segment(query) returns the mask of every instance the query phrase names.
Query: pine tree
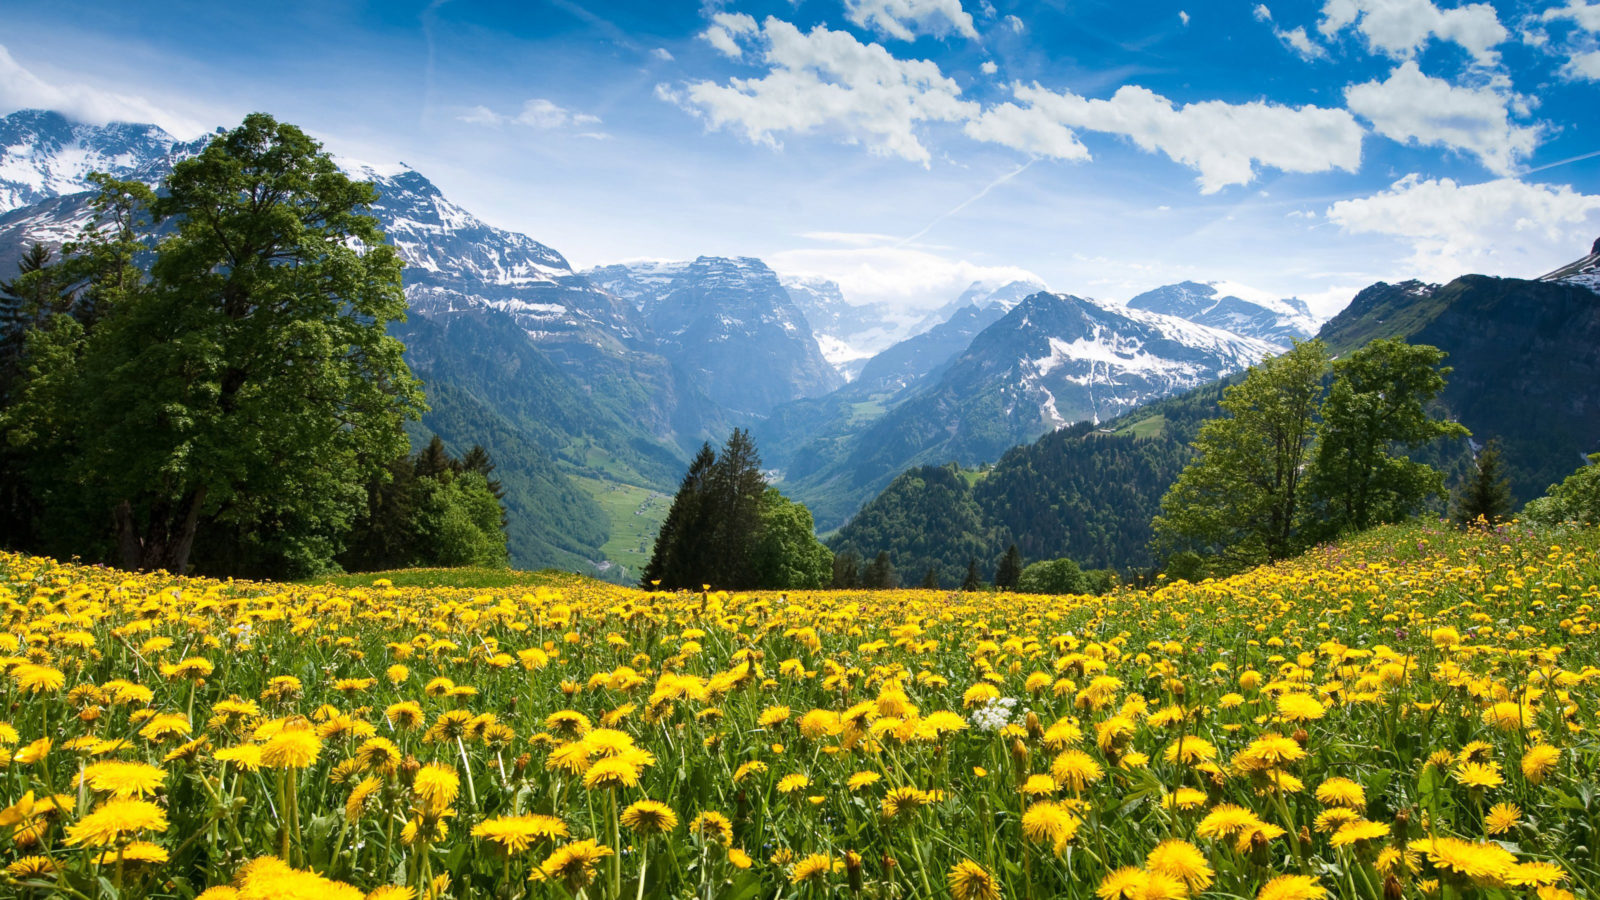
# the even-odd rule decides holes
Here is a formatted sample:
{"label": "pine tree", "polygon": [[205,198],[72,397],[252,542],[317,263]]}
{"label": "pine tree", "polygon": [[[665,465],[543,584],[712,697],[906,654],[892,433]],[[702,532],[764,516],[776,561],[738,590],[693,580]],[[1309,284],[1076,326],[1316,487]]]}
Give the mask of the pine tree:
{"label": "pine tree", "polygon": [[965,592],[971,592],[983,590],[984,585],[979,571],[977,558],[970,558],[965,577],[960,589]]}
{"label": "pine tree", "polygon": [[1023,561],[1016,545],[1012,543],[1009,547],[996,570],[995,579],[995,587],[1001,590],[1015,590],[1023,569]]}
{"label": "pine tree", "polygon": [[721,588],[742,589],[755,587],[757,578],[754,568],[753,551],[761,529],[762,502],[768,485],[760,469],[760,458],[747,430],[735,428],[717,458],[709,478],[710,531],[700,533],[697,539],[708,542],[709,565],[703,575],[704,582]]}
{"label": "pine tree", "polygon": [[1480,517],[1492,525],[1509,517],[1511,510],[1510,485],[1501,473],[1500,444],[1498,438],[1491,438],[1476,455],[1474,471],[1458,491],[1454,513],[1455,521],[1463,525],[1475,524]]}
{"label": "pine tree", "polygon": [[937,568],[930,566],[925,574],[921,584],[921,588],[929,590],[937,590],[941,588]]}
{"label": "pine tree", "polygon": [[889,590],[898,587],[899,580],[888,551],[880,551],[868,568],[863,577],[863,586],[868,589],[877,590]]}
{"label": "pine tree", "polygon": [[424,448],[418,452],[414,460],[415,475],[420,478],[433,477],[454,469],[458,465],[445,447],[441,438],[436,433]]}
{"label": "pine tree", "polygon": [[646,588],[657,587],[664,590],[693,589],[706,582],[704,573],[708,566],[703,530],[708,512],[708,490],[716,460],[712,447],[708,443],[703,445],[690,465],[656,538],[652,555],[641,576],[641,586]]}
{"label": "pine tree", "polygon": [[832,578],[830,586],[834,589],[845,590],[851,590],[858,589],[861,585],[861,577],[862,561],[859,555],[851,549],[835,555],[832,568]]}

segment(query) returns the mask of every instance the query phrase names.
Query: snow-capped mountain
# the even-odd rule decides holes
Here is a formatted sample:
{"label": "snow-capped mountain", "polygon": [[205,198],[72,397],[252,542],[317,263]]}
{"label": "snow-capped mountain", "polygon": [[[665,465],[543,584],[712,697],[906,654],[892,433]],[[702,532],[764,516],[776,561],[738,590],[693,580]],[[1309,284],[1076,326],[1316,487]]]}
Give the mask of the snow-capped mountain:
{"label": "snow-capped mountain", "polygon": [[890,411],[845,441],[845,449],[815,467],[797,459],[785,488],[810,504],[820,529],[836,525],[853,512],[861,496],[874,494],[898,473],[915,464],[941,464],[953,460],[969,465],[995,461],[1009,448],[1071,423],[1104,421],[1146,402],[1174,394],[1240,370],[1278,351],[1269,343],[1167,315],[1098,303],[1071,295],[1035,292],[982,331],[953,360],[889,401]]}
{"label": "snow-capped mountain", "polygon": [[1160,287],[1134,297],[1127,304],[1128,308],[1158,313],[1265,341],[1281,351],[1290,348],[1292,340],[1308,340],[1315,332],[1319,324],[1304,302],[1298,299],[1251,301],[1220,293],[1215,285],[1189,281]]}
{"label": "snow-capped mountain", "polygon": [[1537,280],[1548,282],[1561,282],[1575,284],[1600,292],[1600,238],[1597,238],[1588,255],[1541,277]]}
{"label": "snow-capped mountain", "polygon": [[854,379],[867,361],[905,334],[908,324],[903,316],[896,316],[886,304],[854,304],[849,302],[836,282],[824,278],[780,274],[780,281],[811,326],[823,355],[847,380]]}
{"label": "snow-capped mountain", "polygon": [[1002,314],[1009,311],[1029,295],[1049,289],[1044,283],[1033,279],[1022,279],[1008,282],[990,281],[975,281],[955,299],[926,315],[911,328],[910,336],[916,336],[952,319],[957,312],[969,306],[986,309],[992,305],[998,305]]}
{"label": "snow-capped mountain", "polygon": [[585,277],[609,293],[624,298],[639,311],[655,341],[657,351],[676,364],[707,397],[737,418],[764,416],[781,402],[828,393],[845,381],[824,356],[808,321],[772,270],[761,259],[701,257],[692,261],[629,263],[588,270]]}
{"label": "snow-capped mountain", "polygon": [[0,118],[0,213],[85,189],[90,172],[103,172],[121,179],[136,178],[153,163],[160,163],[198,148],[196,144],[184,144],[154,124],[119,123],[97,126],[76,123],[53,111],[22,110]]}

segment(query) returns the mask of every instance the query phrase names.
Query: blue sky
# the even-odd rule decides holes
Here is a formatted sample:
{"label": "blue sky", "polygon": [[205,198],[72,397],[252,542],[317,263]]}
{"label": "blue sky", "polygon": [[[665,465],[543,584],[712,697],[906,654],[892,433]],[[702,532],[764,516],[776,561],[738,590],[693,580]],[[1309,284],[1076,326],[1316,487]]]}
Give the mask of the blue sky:
{"label": "blue sky", "polygon": [[1116,300],[1180,278],[1227,282],[1273,296],[1302,296],[1327,315],[1368,282],[1417,276],[1439,281],[1469,271],[1532,277],[1582,254],[1600,229],[1600,67],[1600,0],[1436,4],[1430,0],[1334,0],[1294,4],[845,0],[679,3],[482,2],[245,4],[0,1],[0,111],[43,104],[89,120],[136,119],[192,133],[262,110],[306,127],[336,152],[374,162],[406,161],[487,221],[529,233],[584,266],[627,259],[754,254],[781,271],[835,277],[855,301],[889,301],[909,311],[941,305],[972,280],[1030,274],[1063,291]]}

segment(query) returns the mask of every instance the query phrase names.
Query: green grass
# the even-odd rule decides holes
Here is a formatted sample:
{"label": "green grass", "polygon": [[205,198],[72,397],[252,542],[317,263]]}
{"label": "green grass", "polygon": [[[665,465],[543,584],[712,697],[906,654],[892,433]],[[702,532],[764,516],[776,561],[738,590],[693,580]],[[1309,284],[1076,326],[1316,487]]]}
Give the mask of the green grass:
{"label": "green grass", "polygon": [[983,480],[993,471],[992,467],[986,467],[981,469],[973,469],[963,468],[959,469],[959,474],[967,483],[969,487],[973,487]]}
{"label": "green grass", "polygon": [[1155,415],[1126,424],[1118,429],[1114,433],[1119,436],[1129,436],[1137,438],[1157,437],[1164,431],[1166,423],[1164,416],[1160,415]]}
{"label": "green grass", "polygon": [[846,424],[854,426],[869,423],[883,416],[887,410],[885,399],[890,395],[885,394],[873,396],[867,400],[851,403],[849,407],[849,413]]}
{"label": "green grass", "polygon": [[570,587],[577,583],[595,581],[584,576],[558,570],[548,569],[536,571],[465,567],[461,568],[420,568],[346,574],[307,579],[298,583],[314,585],[329,585],[341,588],[370,587],[378,580],[387,578],[395,587],[441,587],[475,589],[553,586]]}
{"label": "green grass", "polygon": [[574,474],[573,481],[589,493],[600,506],[610,522],[609,538],[601,548],[607,560],[626,567],[631,576],[636,576],[647,564],[657,532],[671,505],[672,497],[654,489],[631,484],[608,481]]}

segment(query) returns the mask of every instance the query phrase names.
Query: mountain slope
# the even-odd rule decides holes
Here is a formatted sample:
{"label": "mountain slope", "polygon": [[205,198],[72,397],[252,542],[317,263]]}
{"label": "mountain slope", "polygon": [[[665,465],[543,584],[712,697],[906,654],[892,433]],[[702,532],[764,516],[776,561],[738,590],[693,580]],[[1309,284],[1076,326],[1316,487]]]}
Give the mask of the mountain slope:
{"label": "mountain slope", "polygon": [[[1438,286],[1415,281],[1371,286],[1318,332],[1335,354],[1347,353],[1378,337],[1397,337],[1442,348],[1453,368],[1437,412],[1459,419],[1473,431],[1476,444],[1498,436],[1504,444],[1502,459],[1519,505],[1583,464],[1584,454],[1600,450],[1600,360],[1593,348],[1600,345],[1600,294],[1568,278],[1532,281],[1472,275]],[[1149,525],[1161,498],[1192,455],[1188,446],[1204,422],[1218,415],[1221,392],[1236,376],[1140,407],[1095,429],[1086,424],[1065,428],[1009,450],[971,490],[981,521],[942,553],[940,565],[963,565],[971,539],[989,539],[989,564],[1012,541],[1029,560],[1068,556],[1088,567],[1139,567],[1151,565]],[[871,556],[886,549],[894,558],[927,556],[915,522],[906,522],[898,532],[877,525],[869,532],[849,524],[830,543]],[[1425,449],[1420,457],[1458,476],[1471,462],[1468,442],[1450,442]],[[923,510],[924,518],[964,520],[966,505],[957,498],[950,507]],[[1553,275],[1593,272],[1595,253]]]}
{"label": "mountain slope", "polygon": [[1239,370],[1272,352],[1268,344],[1154,313],[1105,307],[1077,297],[1042,292],[1033,294],[979,334],[941,373],[916,388],[881,418],[850,439],[837,457],[814,467],[799,459],[786,475],[785,486],[810,505],[822,530],[842,522],[860,503],[908,466],[956,461],[969,466],[995,460],[1009,447],[1080,420],[1103,421],[1151,400],[1167,396]]}
{"label": "mountain slope", "polygon": [[1232,295],[1220,295],[1215,286],[1194,282],[1184,282],[1157,288],[1134,297],[1128,303],[1129,307],[1163,314],[1265,341],[1281,351],[1288,349],[1293,341],[1307,339],[1316,332],[1316,320],[1302,301],[1294,299],[1265,303],[1251,302]]}

